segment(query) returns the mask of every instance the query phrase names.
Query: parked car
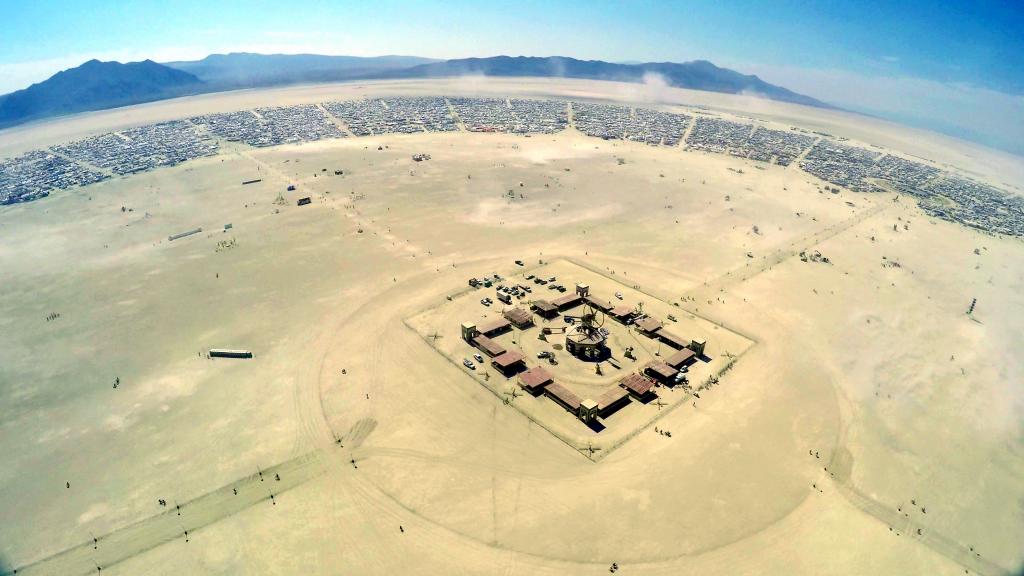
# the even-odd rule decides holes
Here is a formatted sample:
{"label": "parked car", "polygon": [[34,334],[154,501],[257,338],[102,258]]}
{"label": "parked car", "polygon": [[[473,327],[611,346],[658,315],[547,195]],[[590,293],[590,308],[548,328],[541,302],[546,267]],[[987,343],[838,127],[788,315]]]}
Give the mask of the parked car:
{"label": "parked car", "polygon": [[548,351],[541,351],[537,353],[537,357],[541,359],[548,358],[552,354]]}
{"label": "parked car", "polygon": [[614,294],[617,299],[622,300],[623,298],[623,296],[621,292],[615,292],[615,294]]}
{"label": "parked car", "polygon": [[478,362],[482,364],[483,364],[484,360],[482,356],[478,353],[473,355],[474,359]]}
{"label": "parked car", "polygon": [[463,362],[464,366],[472,370],[475,370],[475,365],[472,361],[468,359],[464,359]]}

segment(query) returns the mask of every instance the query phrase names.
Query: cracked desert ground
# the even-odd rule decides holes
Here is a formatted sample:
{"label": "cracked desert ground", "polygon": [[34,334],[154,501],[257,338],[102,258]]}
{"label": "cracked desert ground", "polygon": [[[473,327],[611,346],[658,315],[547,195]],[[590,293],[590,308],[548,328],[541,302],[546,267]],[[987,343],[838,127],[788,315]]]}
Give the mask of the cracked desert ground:
{"label": "cracked desert ground", "polygon": [[[256,149],[224,142],[220,155],[0,208],[0,546],[0,570],[24,574],[485,574],[606,574],[614,561],[622,574],[1006,574],[1024,567],[1024,244],[926,217],[907,196],[822,192],[823,182],[802,171],[727,156],[589,138],[571,129],[553,136],[450,133],[376,136]],[[596,462],[543,430],[437,351],[406,321],[465,289],[469,276],[517,274],[516,261],[580,261],[754,342],[716,387],[658,417],[671,439],[648,428]],[[376,95],[500,95],[705,106],[708,112],[824,131],[953,166],[979,178],[1024,188],[1020,158],[868,118],[741,97],[598,82],[516,79],[362,83],[216,94],[78,116],[0,133],[4,156],[94,133],[201,113]],[[249,348],[252,360],[208,360],[210,347]],[[796,254],[819,250],[832,264],[802,262]],[[167,235],[201,226],[203,233],[169,243]]]}

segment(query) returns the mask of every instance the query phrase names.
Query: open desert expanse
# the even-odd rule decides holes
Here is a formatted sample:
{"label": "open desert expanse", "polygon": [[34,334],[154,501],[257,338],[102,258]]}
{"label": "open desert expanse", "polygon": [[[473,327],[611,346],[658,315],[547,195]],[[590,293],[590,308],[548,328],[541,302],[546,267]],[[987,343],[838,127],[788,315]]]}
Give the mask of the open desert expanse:
{"label": "open desert expanse", "polygon": [[[0,453],[0,571],[22,574],[607,574],[613,561],[624,574],[1015,574],[1024,569],[1024,255],[1023,242],[930,217],[908,196],[835,190],[803,170],[726,155],[589,137],[572,128],[552,134],[448,132],[370,135],[258,148],[221,140],[220,153],[0,208]],[[721,378],[691,398],[657,388],[666,405],[628,406],[599,433],[539,398],[500,398],[515,382],[482,365],[472,374],[458,363],[473,351],[459,336],[459,323],[500,314],[477,301],[495,290],[468,288],[468,277],[521,275],[533,269],[584,279],[606,296],[621,288],[625,301],[680,318],[673,331],[707,340],[706,376]],[[942,165],[1018,194],[1024,189],[1022,158],[849,113],[654,86],[566,80],[465,78],[307,86],[206,95],[63,118],[0,132],[0,158],[127,127],[211,113],[371,96],[510,96],[616,102],[819,131]],[[250,349],[252,359],[207,358],[210,348]],[[581,444],[600,445],[612,437],[615,449],[594,459]],[[615,436],[618,417],[638,433]],[[202,232],[170,241],[169,236],[197,228]]]}

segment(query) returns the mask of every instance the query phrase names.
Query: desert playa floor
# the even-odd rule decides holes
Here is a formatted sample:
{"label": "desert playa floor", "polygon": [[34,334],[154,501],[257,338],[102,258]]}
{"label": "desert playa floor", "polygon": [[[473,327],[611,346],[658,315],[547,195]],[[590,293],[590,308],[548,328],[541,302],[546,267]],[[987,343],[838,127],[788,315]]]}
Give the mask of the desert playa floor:
{"label": "desert playa floor", "polygon": [[[220,155],[0,209],[0,453],[0,569],[26,574],[370,574],[604,574],[613,562],[628,574],[1010,574],[1024,567],[1024,393],[1024,245],[925,217],[909,198],[822,191],[823,183],[803,172],[731,157],[593,139],[569,130],[552,136],[453,133],[353,138],[256,150],[226,143]],[[437,351],[411,321],[440,308],[474,276],[516,274],[516,260],[583,263],[708,324],[709,349],[717,355],[713,324],[752,343],[716,386],[658,416],[671,438],[646,429],[595,462],[540,426]],[[985,179],[1020,186],[1024,180],[1012,157],[855,116],[738,98],[592,82],[462,80],[294,88],[207,96],[85,115],[4,132],[3,154],[124,126],[199,113],[367,94],[513,94],[699,105],[724,115],[748,114],[782,126],[795,123],[948,163]],[[206,359],[207,349],[252,349],[250,360]],[[453,347],[460,318],[452,318],[437,347]],[[818,251],[831,262],[801,261],[801,251]],[[168,235],[198,227],[204,232],[169,242]]]}

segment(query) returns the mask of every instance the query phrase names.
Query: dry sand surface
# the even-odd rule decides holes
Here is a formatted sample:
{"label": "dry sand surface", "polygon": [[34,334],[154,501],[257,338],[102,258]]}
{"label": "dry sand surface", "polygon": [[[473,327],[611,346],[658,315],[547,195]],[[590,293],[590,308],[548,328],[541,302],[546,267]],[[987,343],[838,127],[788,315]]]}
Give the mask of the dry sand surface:
{"label": "dry sand surface", "polygon": [[[1024,247],[1019,240],[994,237],[926,217],[911,201],[886,194],[821,193],[822,182],[801,171],[722,156],[586,138],[571,130],[552,136],[452,133],[354,138],[257,150],[225,143],[223,154],[0,209],[0,453],[0,569],[26,574],[342,574],[603,574],[614,561],[628,574],[1010,574],[1024,569],[1024,402]],[[471,350],[458,339],[459,322],[497,314],[477,301],[494,290],[464,293],[471,276],[524,274],[515,259],[556,266],[561,277],[592,275],[591,283],[680,318],[672,329],[707,338],[709,356],[721,364],[727,349],[742,353],[716,386],[669,406],[624,408],[621,422],[640,431],[594,460],[568,441],[606,442],[562,410],[503,401],[496,372],[486,384],[458,364]],[[950,164],[996,182],[1024,185],[1021,159],[856,116],[727,96],[594,82],[461,80],[305,87],[204,96],[74,117],[1,132],[0,155],[126,126],[206,112],[370,94],[515,94],[682,104],[814,128]],[[251,349],[250,360],[207,359],[204,352],[215,347]],[[804,251],[820,251],[831,263],[800,261]],[[197,226],[204,232],[169,242],[167,236]]]}

